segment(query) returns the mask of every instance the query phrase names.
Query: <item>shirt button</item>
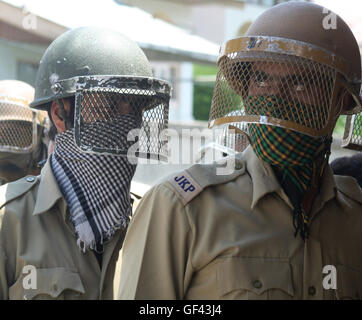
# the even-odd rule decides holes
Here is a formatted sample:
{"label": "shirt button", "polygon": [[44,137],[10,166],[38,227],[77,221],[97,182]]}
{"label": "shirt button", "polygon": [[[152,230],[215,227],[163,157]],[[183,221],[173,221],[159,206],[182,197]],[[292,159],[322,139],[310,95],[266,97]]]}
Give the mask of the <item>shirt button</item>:
{"label": "shirt button", "polygon": [[34,182],[35,178],[35,177],[30,176],[26,178],[26,181],[29,182]]}
{"label": "shirt button", "polygon": [[259,289],[262,287],[262,283],[258,280],[254,280],[256,281],[253,281],[253,284],[254,288]]}
{"label": "shirt button", "polygon": [[237,170],[241,170],[243,167],[243,163],[237,162],[235,165],[235,169]]}
{"label": "shirt button", "polygon": [[308,294],[311,295],[315,295],[316,291],[315,287],[314,286],[310,286],[308,289]]}

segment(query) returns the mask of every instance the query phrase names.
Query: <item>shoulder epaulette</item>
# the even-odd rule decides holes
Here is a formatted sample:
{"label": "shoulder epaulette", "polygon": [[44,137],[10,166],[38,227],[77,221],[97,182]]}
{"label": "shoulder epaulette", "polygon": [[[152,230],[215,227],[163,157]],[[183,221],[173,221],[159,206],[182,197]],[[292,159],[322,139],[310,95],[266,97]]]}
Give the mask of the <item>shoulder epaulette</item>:
{"label": "shoulder epaulette", "polygon": [[11,201],[21,196],[27,192],[34,186],[35,186],[38,181],[38,177],[34,176],[28,176],[20,179],[16,181],[0,186],[0,209],[5,205]]}
{"label": "shoulder epaulette", "polygon": [[185,206],[188,203],[198,195],[206,188],[215,185],[223,184],[233,180],[245,172],[245,160],[238,158],[234,158],[228,157],[212,164],[197,164],[187,169],[176,174],[171,175],[166,181],[178,195]]}
{"label": "shoulder epaulette", "polygon": [[362,203],[362,191],[358,184],[356,180],[351,177],[347,176],[344,176],[334,175],[335,183],[338,190],[348,197],[360,203]]}

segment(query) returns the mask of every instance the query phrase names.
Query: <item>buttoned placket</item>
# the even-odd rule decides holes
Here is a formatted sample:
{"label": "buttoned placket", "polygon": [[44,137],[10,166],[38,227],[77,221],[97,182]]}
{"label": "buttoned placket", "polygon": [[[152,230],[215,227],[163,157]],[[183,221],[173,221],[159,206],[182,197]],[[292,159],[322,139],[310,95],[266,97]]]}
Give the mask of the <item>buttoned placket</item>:
{"label": "buttoned placket", "polygon": [[319,300],[323,299],[323,286],[322,288],[323,274],[322,275],[323,266],[322,255],[320,239],[318,237],[320,224],[320,220],[318,217],[311,220],[310,225],[310,232],[309,237],[305,240],[304,245],[303,282],[303,299],[308,300]]}
{"label": "buttoned placket", "polygon": [[[327,293],[323,287],[323,261],[321,241],[319,237],[320,221],[320,216],[327,201],[331,200],[336,194],[335,186],[330,184],[335,182],[331,179],[331,174],[326,173],[327,177],[323,182],[320,189],[321,191],[316,197],[313,205],[311,209],[310,221],[309,225],[310,231],[309,237],[304,241],[303,256],[304,254],[303,263],[303,299],[314,300],[320,300],[326,297]],[[282,200],[286,202],[291,208],[291,206],[283,189],[278,194]]]}
{"label": "buttoned placket", "polygon": [[[124,237],[124,233],[122,230],[118,230],[114,235],[110,242],[104,245],[103,261],[102,266],[101,274],[100,289],[100,299],[102,299],[106,291],[110,290],[111,287],[113,290],[113,276],[111,280],[112,281],[107,284],[106,285],[105,281],[107,277],[107,273],[109,268],[109,264],[112,259],[113,254],[116,254],[115,250],[117,250],[117,244],[122,240],[121,238],[122,234]],[[116,265],[117,260],[118,259],[114,259]],[[114,269],[115,271],[116,266],[115,264]],[[120,248],[118,249],[121,249],[121,245]]]}
{"label": "buttoned placket", "polygon": [[[107,274],[109,263],[116,248],[117,244],[120,239],[122,232],[121,230],[118,230],[110,241],[104,244],[104,251],[102,257],[102,266],[99,265],[96,255],[92,251],[89,255],[92,265],[94,265],[97,271],[98,276],[100,277],[99,294],[99,299],[101,300],[105,292],[109,289],[105,281]],[[63,220],[66,225],[68,230],[72,235],[72,236],[76,242],[76,235],[74,226],[71,222],[67,217],[67,205],[64,199],[60,201],[58,207],[61,213]],[[113,287],[113,283],[110,283],[108,286]],[[80,254],[84,254],[83,252]]]}
{"label": "buttoned placket", "polygon": [[321,243],[319,236],[320,222],[321,221],[320,216],[327,201],[331,200],[335,195],[336,192],[334,187],[333,193],[330,189],[334,186],[329,185],[332,181],[324,180],[321,186],[321,192],[317,195],[311,210],[310,223],[310,233],[309,238],[305,241],[304,250],[303,288],[303,298],[317,300],[323,299],[326,295],[326,293],[323,287],[323,261]]}
{"label": "buttoned placket", "polygon": [[[45,213],[51,210],[55,210],[60,216],[60,224],[62,221],[76,244],[77,239],[75,228],[69,217],[69,212],[67,215],[67,204],[59,188],[52,171],[50,164],[50,157],[47,162],[43,167],[41,176],[43,177],[40,181],[37,199],[33,214],[36,215]],[[103,297],[105,292],[109,290],[105,281],[109,267],[110,262],[119,242],[122,241],[125,233],[123,230],[117,230],[112,239],[104,245],[104,251],[102,261],[102,268],[99,264],[97,258],[93,252],[89,253],[82,253],[85,259],[91,263],[92,267],[100,279],[99,292],[99,299]],[[49,193],[49,197],[40,197],[40,195]],[[113,283],[111,283],[109,287],[113,287]],[[87,254],[90,258],[86,257]],[[119,247],[121,248],[121,243]]]}
{"label": "buttoned placket", "polygon": [[[109,289],[105,283],[106,278],[110,260],[112,259],[112,256],[123,231],[117,231],[114,235],[112,239],[104,245],[104,250],[102,258],[102,268],[99,264],[96,255],[90,251],[89,258],[92,264],[97,271],[98,276],[100,277],[99,288],[99,299],[101,300],[105,292]],[[59,209],[63,218],[63,220],[66,225],[68,230],[72,235],[72,236],[76,242],[76,235],[75,230],[73,225],[69,219],[67,219],[67,206],[64,199],[59,202]],[[111,283],[110,286],[113,287],[113,283]],[[80,254],[84,254],[83,252]]]}
{"label": "buttoned placket", "polygon": [[[69,214],[66,202],[64,198],[58,202],[58,208],[60,211],[62,218],[63,221],[66,226],[67,229],[73,238],[75,242],[77,241],[76,234],[74,226],[70,220],[69,218]],[[101,278],[102,276],[102,271],[97,259],[95,255],[91,252],[92,253],[88,255],[91,262],[94,267],[92,268],[96,270],[97,273],[97,276]],[[81,252],[81,248],[80,250],[80,254],[84,255],[84,259],[88,259],[85,257],[85,253]],[[100,286],[99,293],[101,293],[101,288]]]}

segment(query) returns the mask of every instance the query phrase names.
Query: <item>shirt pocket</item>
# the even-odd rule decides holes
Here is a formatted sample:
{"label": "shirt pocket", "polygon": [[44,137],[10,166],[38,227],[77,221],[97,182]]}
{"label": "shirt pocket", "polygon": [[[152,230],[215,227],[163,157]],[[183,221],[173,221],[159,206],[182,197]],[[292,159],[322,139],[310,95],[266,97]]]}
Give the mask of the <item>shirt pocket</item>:
{"label": "shirt pocket", "polygon": [[60,267],[56,268],[36,268],[36,286],[32,285],[29,289],[29,284],[25,278],[29,275],[23,273],[17,280],[14,285],[9,288],[9,300],[49,300],[80,299],[80,295],[85,293],[85,291],[80,277],[77,271],[73,269]]}
{"label": "shirt pocket", "polygon": [[279,299],[288,300],[293,298],[294,292],[291,267],[288,259],[260,258],[243,258],[234,257],[230,258],[225,258],[218,264],[217,273],[217,280],[219,291],[219,299],[235,299],[258,300],[277,300]]}
{"label": "shirt pocket", "polygon": [[337,273],[337,277],[336,281],[337,287],[335,291],[337,300],[362,300],[362,272],[352,268],[342,265],[336,265]]}

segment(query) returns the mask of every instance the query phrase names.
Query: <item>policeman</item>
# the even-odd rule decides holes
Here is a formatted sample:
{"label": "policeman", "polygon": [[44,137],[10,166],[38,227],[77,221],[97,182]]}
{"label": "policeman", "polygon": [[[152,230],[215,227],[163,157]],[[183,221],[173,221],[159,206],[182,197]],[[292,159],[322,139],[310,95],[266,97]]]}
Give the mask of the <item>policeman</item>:
{"label": "policeman", "polygon": [[333,160],[330,164],[334,174],[337,175],[350,176],[356,179],[360,187],[362,188],[362,153],[356,153],[355,155],[349,156],[340,157]]}
{"label": "policeman", "polygon": [[0,185],[13,181],[27,175],[38,175],[40,171],[38,164],[47,157],[47,147],[46,130],[49,124],[46,112],[42,111],[33,110],[29,108],[29,103],[34,99],[34,88],[25,82],[14,80],[2,80],[0,83]]}
{"label": "policeman", "polygon": [[[250,27],[245,37],[232,40],[222,47],[210,116],[210,126],[240,122],[249,123],[250,147],[235,156],[235,170],[227,175],[218,175],[224,167],[222,162],[211,165],[195,165],[151,189],[144,197],[138,207],[127,233],[123,249],[119,299],[360,299],[362,295],[362,227],[362,192],[353,178],[340,176],[333,177],[328,162],[332,132],[340,112],[356,113],[362,104],[359,97],[361,60],[357,43],[347,25],[338,16],[337,28],[323,29],[323,7],[305,2],[288,2],[271,8],[262,14]],[[226,116],[235,109],[243,112],[240,116]]]}
{"label": "policeman", "polygon": [[[54,149],[43,168],[39,177],[28,177],[0,188],[0,299],[113,299],[113,280],[116,263],[131,213],[130,184],[137,165],[137,156],[146,149],[150,156],[157,154],[159,148],[165,148],[157,137],[151,137],[149,128],[156,124],[160,129],[167,125],[168,106],[170,95],[170,88],[168,83],[153,78],[149,62],[137,44],[119,33],[99,28],[85,27],[68,31],[60,36],[49,46],[41,60],[37,75],[34,100],[30,105],[35,108],[48,111],[52,124],[56,129]],[[143,130],[141,135],[132,131]],[[130,146],[134,152],[129,152]]]}

